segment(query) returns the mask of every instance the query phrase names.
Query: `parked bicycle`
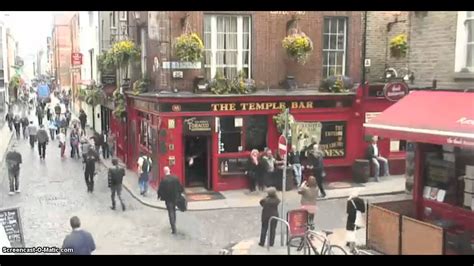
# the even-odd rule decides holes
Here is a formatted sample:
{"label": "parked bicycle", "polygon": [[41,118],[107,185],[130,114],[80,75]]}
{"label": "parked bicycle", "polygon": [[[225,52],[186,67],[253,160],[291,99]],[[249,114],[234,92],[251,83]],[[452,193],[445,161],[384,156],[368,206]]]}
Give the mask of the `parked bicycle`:
{"label": "parked bicycle", "polygon": [[[329,238],[328,240],[329,235],[333,234],[333,232],[328,230],[322,230],[323,233],[320,233],[313,230],[307,230],[304,235],[296,251],[303,251],[304,256],[305,254],[311,255],[311,251],[316,255],[347,255],[346,251],[340,246],[331,244]],[[315,240],[323,243],[322,244],[321,248],[318,252],[318,249],[314,242]]]}

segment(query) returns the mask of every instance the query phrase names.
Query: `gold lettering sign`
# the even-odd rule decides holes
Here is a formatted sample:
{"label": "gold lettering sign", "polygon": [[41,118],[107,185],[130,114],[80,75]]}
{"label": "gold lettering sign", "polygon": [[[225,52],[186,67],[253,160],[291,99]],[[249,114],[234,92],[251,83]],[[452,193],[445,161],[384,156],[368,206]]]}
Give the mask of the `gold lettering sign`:
{"label": "gold lettering sign", "polygon": [[273,110],[280,110],[289,107],[292,109],[310,109],[315,107],[312,101],[293,101],[291,102],[261,102],[239,103],[240,104],[234,103],[215,103],[211,104],[211,111],[235,111],[239,110],[246,111],[250,111]]}
{"label": "gold lettering sign", "polygon": [[185,133],[192,133],[207,132],[211,132],[212,129],[211,120],[209,117],[192,117],[184,120],[184,127]]}

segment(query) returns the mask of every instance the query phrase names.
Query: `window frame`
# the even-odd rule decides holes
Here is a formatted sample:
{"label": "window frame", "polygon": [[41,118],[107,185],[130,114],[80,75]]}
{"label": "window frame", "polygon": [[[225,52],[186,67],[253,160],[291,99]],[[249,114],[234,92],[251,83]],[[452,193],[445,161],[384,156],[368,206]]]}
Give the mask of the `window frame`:
{"label": "window frame", "polygon": [[[330,66],[336,67],[339,65],[329,65],[329,53],[333,52],[336,53],[341,52],[341,49],[329,49],[324,49],[324,36],[326,35],[333,36],[331,35],[339,36],[339,33],[331,34],[331,27],[328,33],[325,32],[325,23],[327,19],[331,20],[334,19],[338,20],[340,19],[344,19],[345,27],[343,46],[343,50],[342,71],[341,75],[346,75],[347,71],[348,63],[347,65],[348,57],[348,52],[349,18],[346,16],[324,16],[322,26],[322,36],[321,40],[322,44],[321,49],[322,52],[321,57],[322,61],[321,62],[321,73],[323,78],[327,78],[336,74],[332,75],[324,73],[324,67],[326,66],[330,72]],[[328,53],[327,58],[328,56],[327,65],[324,65],[324,57],[326,52]],[[330,40],[328,38],[328,48],[330,44]],[[336,40],[336,48],[338,43]],[[335,61],[337,64],[337,60],[335,57]]]}
{"label": "window frame", "polygon": [[[243,119],[241,128],[239,126],[240,132],[240,145],[243,149],[240,151],[233,152],[220,151],[220,144],[224,142],[222,142],[222,136],[218,137],[218,146],[219,152],[218,152],[220,155],[225,154],[223,155],[249,153],[252,151],[246,149],[247,143],[247,124],[249,123],[248,118],[252,116],[248,115],[221,115],[223,116],[218,116],[218,118],[219,124],[217,125],[218,129],[218,134],[222,134],[221,125],[220,123],[222,118],[233,118],[235,124],[235,119],[237,118],[241,118]],[[267,130],[265,136],[265,144],[264,146],[268,147],[268,130]],[[237,133],[237,129],[236,131],[229,131],[226,133]],[[261,115],[264,116],[269,117],[266,115]],[[268,129],[268,123],[267,125],[267,129]]]}
{"label": "window frame", "polygon": [[[252,16],[245,14],[204,14],[203,19],[203,26],[204,50],[206,57],[206,52],[210,52],[210,65],[206,64],[206,58],[204,61],[204,68],[207,77],[207,71],[210,71],[210,77],[211,79],[215,77],[217,72],[217,68],[224,68],[229,65],[217,65],[217,52],[227,51],[222,49],[218,50],[217,47],[217,17],[228,17],[237,18],[237,73],[244,69],[246,66],[248,69],[248,77],[245,78],[251,79],[252,73]],[[244,18],[248,18],[249,23],[248,27],[248,49],[243,49],[243,24]],[[207,49],[206,44],[206,34],[211,34],[211,39],[210,37],[211,42],[210,49]],[[210,32],[206,31],[206,18],[210,18],[211,28]],[[244,52],[248,52],[248,63],[246,64],[243,63],[243,58]]]}
{"label": "window frame", "polygon": [[454,72],[461,72],[462,69],[467,68],[471,73],[474,72],[474,62],[472,63],[473,65],[469,67],[467,65],[467,49],[468,45],[474,45],[474,41],[469,43],[467,37],[468,39],[468,29],[466,25],[465,25],[468,20],[474,20],[474,13],[468,19],[468,12],[474,12],[472,11],[457,11],[457,28],[456,32],[455,53],[455,67]]}

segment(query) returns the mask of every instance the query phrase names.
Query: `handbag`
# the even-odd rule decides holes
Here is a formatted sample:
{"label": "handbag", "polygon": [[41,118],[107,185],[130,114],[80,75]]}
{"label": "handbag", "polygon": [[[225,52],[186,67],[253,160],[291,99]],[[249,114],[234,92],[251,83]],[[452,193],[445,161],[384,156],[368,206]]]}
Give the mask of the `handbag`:
{"label": "handbag", "polygon": [[177,202],[177,204],[176,204],[178,208],[181,212],[185,212],[187,209],[187,201],[183,195],[181,193],[178,197]]}
{"label": "handbag", "polygon": [[351,200],[352,203],[356,211],[356,218],[354,223],[356,227],[364,227],[365,225],[364,219],[361,212],[358,210],[353,200]]}

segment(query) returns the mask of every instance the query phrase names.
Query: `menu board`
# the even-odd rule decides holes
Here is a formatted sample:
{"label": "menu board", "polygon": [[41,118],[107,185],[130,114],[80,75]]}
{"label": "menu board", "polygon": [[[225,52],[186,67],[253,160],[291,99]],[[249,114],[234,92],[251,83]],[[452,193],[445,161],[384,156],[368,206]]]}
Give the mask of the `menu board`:
{"label": "menu board", "polygon": [[312,143],[315,142],[319,143],[319,148],[323,153],[325,158],[336,158],[345,157],[346,145],[346,121],[325,121],[323,122],[296,122],[292,129],[292,143],[297,146],[297,150],[303,150]]}
{"label": "menu board", "polygon": [[8,209],[0,210],[0,221],[4,228],[12,247],[24,247],[24,240],[21,223],[20,214],[18,208],[12,208]]}

